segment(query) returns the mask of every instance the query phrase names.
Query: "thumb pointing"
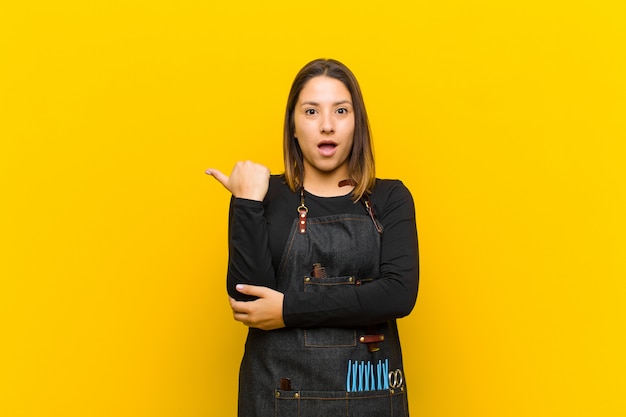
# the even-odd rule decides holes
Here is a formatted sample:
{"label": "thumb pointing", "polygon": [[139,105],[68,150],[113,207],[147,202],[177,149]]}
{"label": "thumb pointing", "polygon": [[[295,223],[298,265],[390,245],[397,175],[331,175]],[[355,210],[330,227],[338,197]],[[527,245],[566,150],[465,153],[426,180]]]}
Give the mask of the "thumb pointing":
{"label": "thumb pointing", "polygon": [[216,169],[208,169],[204,172],[209,175],[213,177],[219,182],[226,188],[229,189],[228,186],[229,177],[224,174],[218,170]]}

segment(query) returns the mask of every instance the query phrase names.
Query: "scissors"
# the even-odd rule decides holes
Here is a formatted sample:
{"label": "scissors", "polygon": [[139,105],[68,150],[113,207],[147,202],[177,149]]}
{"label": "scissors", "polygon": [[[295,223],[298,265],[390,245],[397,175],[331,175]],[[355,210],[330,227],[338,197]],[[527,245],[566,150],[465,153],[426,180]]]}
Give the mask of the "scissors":
{"label": "scissors", "polygon": [[396,369],[389,372],[389,387],[393,389],[396,389],[401,387],[403,383],[403,375],[401,370],[400,369]]}

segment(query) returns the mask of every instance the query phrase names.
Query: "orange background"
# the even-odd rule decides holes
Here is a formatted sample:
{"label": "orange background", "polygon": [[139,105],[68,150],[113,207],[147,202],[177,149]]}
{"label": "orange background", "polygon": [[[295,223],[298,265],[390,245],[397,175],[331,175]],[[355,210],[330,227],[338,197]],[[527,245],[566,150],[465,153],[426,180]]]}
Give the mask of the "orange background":
{"label": "orange background", "polygon": [[317,3],[271,2],[131,1],[83,2],[20,1],[0,6],[0,386],[0,416],[234,416],[237,372],[246,329],[232,320],[225,296],[227,193],[202,171],[211,165],[227,172],[238,159],[253,159],[281,173],[281,128],[288,88],[297,70],[312,58],[333,57],[346,63],[360,79],[372,123],[379,177],[401,178],[414,194],[421,247],[422,281],[417,305],[412,315],[400,321],[408,373],[411,412],[420,416],[625,416],[625,263],[626,10],[624,1],[556,1],[322,2]]}

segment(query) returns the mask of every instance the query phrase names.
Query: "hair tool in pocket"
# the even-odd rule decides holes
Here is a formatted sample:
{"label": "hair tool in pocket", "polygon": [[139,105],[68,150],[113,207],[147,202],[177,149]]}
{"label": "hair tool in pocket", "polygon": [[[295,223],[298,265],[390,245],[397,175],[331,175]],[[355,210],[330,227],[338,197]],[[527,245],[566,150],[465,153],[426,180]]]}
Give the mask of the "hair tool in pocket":
{"label": "hair tool in pocket", "polygon": [[403,390],[403,372],[399,369],[389,371],[389,366],[388,359],[384,359],[384,363],[381,359],[375,364],[370,361],[348,361],[346,381],[346,392],[358,392],[378,390],[398,389]]}
{"label": "hair tool in pocket", "polygon": [[325,267],[322,266],[321,263],[314,263],[311,275],[314,278],[328,278]]}

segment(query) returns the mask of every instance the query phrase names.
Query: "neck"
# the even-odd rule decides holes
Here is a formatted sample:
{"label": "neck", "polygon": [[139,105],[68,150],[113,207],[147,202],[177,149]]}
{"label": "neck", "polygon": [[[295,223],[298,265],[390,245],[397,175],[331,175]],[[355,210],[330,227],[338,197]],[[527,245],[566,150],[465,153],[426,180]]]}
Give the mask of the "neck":
{"label": "neck", "polygon": [[304,180],[304,188],[309,192],[315,195],[323,197],[343,196],[354,190],[354,183],[349,181],[342,181],[349,179],[347,173],[343,172],[338,172],[336,173],[331,173],[319,175],[305,175]]}

